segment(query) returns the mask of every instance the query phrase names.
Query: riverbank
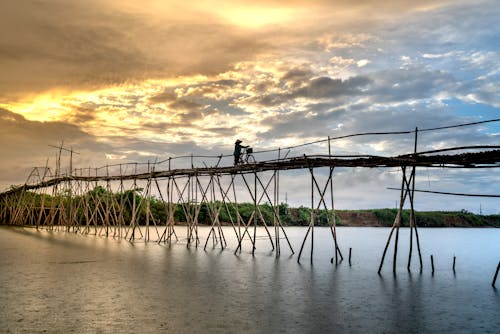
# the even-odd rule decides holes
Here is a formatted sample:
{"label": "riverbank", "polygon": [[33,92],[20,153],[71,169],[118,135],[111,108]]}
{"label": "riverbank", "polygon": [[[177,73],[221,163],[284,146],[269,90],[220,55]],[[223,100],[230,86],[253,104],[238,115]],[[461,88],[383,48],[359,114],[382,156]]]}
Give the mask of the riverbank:
{"label": "riverbank", "polygon": [[[500,227],[500,215],[479,215],[465,211],[452,212],[444,211],[430,211],[428,212],[416,212],[416,218],[417,226],[422,227]],[[338,218],[337,225],[344,226],[372,226],[387,227],[392,226],[397,213],[397,209],[372,209],[370,210],[337,210],[336,214]],[[402,226],[409,226],[410,218],[410,210],[404,210],[402,216]]]}
{"label": "riverbank", "polygon": [[[24,225],[37,225],[40,221],[44,221],[61,209],[69,214],[72,204],[81,203],[75,218],[79,225],[86,225],[89,217],[109,206],[115,207],[116,212],[120,211],[121,224],[127,224],[134,218],[136,224],[147,225],[149,219],[161,225],[172,219],[180,225],[187,221],[187,215],[201,225],[211,225],[215,215],[222,225],[232,225],[240,216],[240,222],[254,224],[254,218],[257,217],[257,224],[261,225],[264,220],[268,225],[272,225],[277,216],[283,226],[308,226],[311,221],[311,209],[305,206],[291,207],[284,202],[273,208],[269,203],[264,203],[257,206],[257,211],[254,203],[234,203],[217,201],[213,202],[191,203],[167,203],[160,199],[152,197],[147,200],[136,192],[128,191],[121,193],[111,193],[101,187],[97,187],[84,195],[67,198],[27,192],[24,197],[25,207],[31,208],[32,212],[26,211]],[[417,226],[424,227],[500,227],[500,214],[488,215],[480,215],[463,210],[455,212],[443,211],[416,212],[416,220]],[[398,209],[383,208],[381,209],[353,210],[335,210],[335,221],[337,226],[368,227],[389,227],[393,225]],[[314,223],[318,226],[327,226],[332,224],[332,210],[314,210]],[[410,220],[410,210],[406,209],[401,213],[401,226],[409,226]],[[10,220],[10,211],[5,211],[2,224]],[[86,215],[81,208],[85,206],[94,213]],[[95,207],[88,205],[89,198],[96,203]],[[120,222],[110,223],[117,226]]]}

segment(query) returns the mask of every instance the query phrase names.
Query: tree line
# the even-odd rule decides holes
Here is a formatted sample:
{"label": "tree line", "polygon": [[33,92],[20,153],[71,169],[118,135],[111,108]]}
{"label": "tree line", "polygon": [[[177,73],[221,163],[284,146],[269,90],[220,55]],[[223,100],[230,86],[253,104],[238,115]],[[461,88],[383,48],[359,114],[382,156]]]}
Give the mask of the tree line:
{"label": "tree line", "polygon": [[[38,214],[47,215],[49,210],[54,207],[63,208],[68,212],[71,206],[76,212],[77,220],[81,222],[85,220],[85,209],[89,212],[108,210],[115,213],[119,212],[124,222],[131,222],[134,210],[136,223],[144,225],[148,219],[162,225],[168,222],[169,208],[173,209],[173,218],[176,223],[182,224],[187,222],[187,215],[196,216],[199,224],[211,224],[216,214],[221,224],[226,225],[237,222],[236,209],[244,222],[248,222],[253,216],[257,215],[257,224],[262,226],[262,219],[269,225],[273,224],[277,215],[282,225],[289,226],[308,226],[311,221],[311,208],[302,206],[292,207],[285,203],[279,204],[276,209],[268,203],[260,204],[256,207],[253,203],[229,203],[220,201],[195,203],[168,203],[154,196],[149,196],[149,201],[141,195],[142,189],[128,190],[121,192],[110,192],[100,185],[82,195],[72,195],[68,190],[57,195],[40,194],[32,192],[25,193],[21,204]],[[469,227],[480,227],[485,226],[500,227],[500,215],[477,215],[463,210],[456,212],[437,211],[425,212],[416,212],[416,221],[418,226],[425,227],[450,227],[454,226]],[[398,209],[384,209],[356,210],[339,210],[335,212],[335,222],[337,226],[358,226],[361,221],[356,221],[368,216],[372,218],[373,226],[392,226]],[[333,223],[332,218],[332,210],[320,209],[314,211],[314,226],[328,226]],[[401,226],[409,226],[410,220],[410,210],[403,210],[401,214]],[[36,220],[36,214],[28,215],[32,220]],[[363,226],[372,226],[368,223]]]}

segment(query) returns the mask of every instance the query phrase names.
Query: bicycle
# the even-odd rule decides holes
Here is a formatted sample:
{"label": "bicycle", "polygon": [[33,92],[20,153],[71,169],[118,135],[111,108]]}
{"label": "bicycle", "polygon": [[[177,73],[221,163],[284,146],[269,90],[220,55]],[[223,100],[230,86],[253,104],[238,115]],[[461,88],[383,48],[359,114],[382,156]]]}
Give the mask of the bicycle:
{"label": "bicycle", "polygon": [[245,148],[243,153],[240,156],[238,164],[251,163],[255,163],[256,161],[254,156],[253,155],[253,148],[249,147]]}

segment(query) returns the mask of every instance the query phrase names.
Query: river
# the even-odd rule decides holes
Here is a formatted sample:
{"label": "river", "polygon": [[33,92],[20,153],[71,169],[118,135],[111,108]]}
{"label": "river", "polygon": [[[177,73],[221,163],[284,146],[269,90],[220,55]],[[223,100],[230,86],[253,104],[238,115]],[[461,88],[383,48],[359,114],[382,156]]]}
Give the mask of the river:
{"label": "river", "polygon": [[[388,233],[388,228],[366,228],[338,227],[338,240],[345,259],[337,265],[329,260],[333,257],[333,240],[328,228],[314,228],[314,260],[310,262],[309,239],[299,264],[296,257],[306,228],[294,227],[285,229],[296,252],[292,255],[285,240],[281,239],[281,255],[277,259],[262,227],[257,230],[257,248],[253,257],[248,241],[244,245],[242,252],[235,255],[236,240],[231,228],[223,227],[229,248],[222,250],[210,241],[207,250],[203,250],[204,239],[199,247],[187,247],[182,235],[186,227],[177,227],[180,241],[171,245],[128,241],[59,231],[40,231],[30,228],[0,227],[0,333],[9,333],[242,333],[500,333],[500,292],[490,285],[500,257],[500,229],[468,228],[419,229],[424,266],[420,273],[415,246],[411,272],[407,268],[409,229],[401,229],[396,275],[392,271],[392,244],[380,276],[376,273]],[[429,257],[434,256],[435,272],[431,272]],[[352,262],[348,263],[348,249],[352,247]],[[200,235],[207,236],[208,228],[200,228]],[[452,270],[453,256],[456,256],[456,271]],[[500,277],[496,285],[500,290]]]}

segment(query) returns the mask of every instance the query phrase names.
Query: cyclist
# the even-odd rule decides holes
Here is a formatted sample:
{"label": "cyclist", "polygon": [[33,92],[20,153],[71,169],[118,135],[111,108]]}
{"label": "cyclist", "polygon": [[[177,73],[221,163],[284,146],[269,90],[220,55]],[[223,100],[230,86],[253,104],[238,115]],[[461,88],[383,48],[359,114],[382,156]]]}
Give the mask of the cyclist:
{"label": "cyclist", "polygon": [[248,146],[241,145],[242,141],[238,139],[237,139],[235,143],[234,153],[234,165],[237,165],[239,162],[241,154],[242,148],[248,148]]}

